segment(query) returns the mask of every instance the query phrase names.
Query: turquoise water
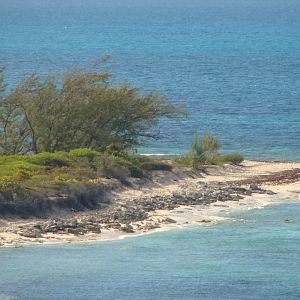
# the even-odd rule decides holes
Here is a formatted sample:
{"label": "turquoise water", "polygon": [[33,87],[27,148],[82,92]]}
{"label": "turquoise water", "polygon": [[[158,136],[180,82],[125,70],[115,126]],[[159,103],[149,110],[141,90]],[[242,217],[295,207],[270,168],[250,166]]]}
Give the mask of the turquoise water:
{"label": "turquoise water", "polygon": [[25,74],[35,71],[44,74],[48,72],[60,72],[73,66],[87,67],[103,54],[112,54],[111,62],[116,81],[126,79],[146,90],[157,90],[177,103],[184,105],[190,114],[189,118],[181,123],[163,121],[161,131],[165,134],[163,139],[150,145],[144,152],[179,153],[187,150],[195,128],[199,127],[201,132],[208,131],[221,137],[225,151],[240,151],[250,158],[283,159],[300,160],[300,0],[186,0],[63,0],[0,0],[0,65],[7,66],[7,78],[11,87]]}
{"label": "turquoise water", "polygon": [[300,215],[300,202],[270,206],[266,208],[231,214],[240,221],[213,226],[200,227],[160,233],[117,241],[82,245],[42,246],[11,249],[0,249],[0,299],[120,299],[124,300],[157,299],[187,300],[206,299],[216,300],[221,299],[300,299]]}
{"label": "turquoise water", "polygon": [[[42,74],[63,71],[74,66],[88,67],[103,54],[112,54],[111,66],[116,82],[126,79],[147,91],[158,90],[176,103],[184,105],[189,113],[189,118],[180,123],[163,120],[161,131],[165,134],[161,140],[153,143],[142,151],[162,153],[181,153],[187,150],[195,128],[215,134],[220,137],[226,151],[240,151],[250,158],[300,160],[300,0],[294,0],[110,0],[0,0],[0,65],[5,65],[8,83],[12,87],[23,75],[36,71]],[[120,299],[125,300],[156,299],[185,300],[208,299],[300,299],[300,203],[291,203],[232,215],[245,220],[226,224],[167,232],[119,241],[81,245],[46,246],[11,249],[0,249],[0,299]]]}

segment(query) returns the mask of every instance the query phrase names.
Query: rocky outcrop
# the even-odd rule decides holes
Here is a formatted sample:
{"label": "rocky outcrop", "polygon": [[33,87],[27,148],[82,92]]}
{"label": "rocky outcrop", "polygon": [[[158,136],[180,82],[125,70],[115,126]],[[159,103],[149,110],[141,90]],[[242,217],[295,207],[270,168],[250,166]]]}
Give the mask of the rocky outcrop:
{"label": "rocky outcrop", "polygon": [[[217,201],[225,202],[226,201],[238,201],[244,197],[254,193],[265,194],[275,194],[271,191],[261,189],[257,184],[252,184],[247,188],[227,183],[210,183],[198,182],[197,186],[194,190],[184,189],[179,193],[175,193],[168,195],[145,196],[129,200],[126,204],[116,202],[103,209],[91,211],[89,215],[78,218],[76,214],[72,217],[47,220],[25,228],[20,227],[17,233],[28,238],[38,238],[50,233],[61,234],[66,234],[83,235],[87,233],[95,233],[100,234],[102,228],[119,230],[126,233],[133,233],[135,228],[130,224],[141,221],[147,221],[137,225],[138,229],[144,231],[151,230],[159,227],[160,225],[149,218],[149,213],[158,210],[171,210],[183,205],[208,205]],[[160,223],[177,223],[172,218],[166,218]],[[209,223],[211,220],[202,220],[203,223]]]}

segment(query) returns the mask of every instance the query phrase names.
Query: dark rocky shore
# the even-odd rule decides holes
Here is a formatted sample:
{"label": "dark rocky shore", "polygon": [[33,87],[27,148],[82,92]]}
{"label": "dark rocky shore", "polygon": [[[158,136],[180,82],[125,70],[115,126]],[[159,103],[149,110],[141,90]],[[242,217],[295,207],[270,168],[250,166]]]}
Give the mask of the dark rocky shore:
{"label": "dark rocky shore", "polygon": [[[172,210],[182,205],[208,205],[215,202],[220,201],[224,202],[229,201],[238,201],[253,194],[266,194],[273,195],[274,193],[269,190],[262,189],[257,185],[253,183],[246,188],[236,184],[230,183],[206,183],[199,181],[194,189],[183,189],[179,192],[166,195],[145,196],[129,200],[125,202],[114,201],[102,209],[94,210],[79,214],[75,213],[73,215],[62,218],[48,219],[29,226],[19,226],[15,233],[28,238],[39,238],[48,233],[63,234],[83,235],[87,233],[101,233],[101,229],[116,229],[124,232],[131,233],[135,231],[134,227],[131,224],[135,222],[144,221],[152,221],[149,217],[149,213],[159,210]],[[160,223],[151,222],[147,222],[143,225],[139,225],[138,230],[144,231],[160,227]],[[160,222],[171,223],[176,221],[166,218]]]}

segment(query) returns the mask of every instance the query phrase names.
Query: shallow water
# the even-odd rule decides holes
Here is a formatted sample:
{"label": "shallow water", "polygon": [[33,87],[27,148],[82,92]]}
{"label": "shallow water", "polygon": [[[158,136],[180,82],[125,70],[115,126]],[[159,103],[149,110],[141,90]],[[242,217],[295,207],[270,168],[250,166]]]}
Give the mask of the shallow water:
{"label": "shallow water", "polygon": [[73,66],[89,66],[103,54],[111,54],[113,69],[117,81],[126,79],[146,90],[157,90],[177,103],[184,105],[190,114],[189,118],[181,123],[163,121],[162,131],[165,138],[150,145],[144,152],[180,153],[187,150],[196,126],[202,131],[208,131],[221,137],[225,151],[240,151],[250,158],[283,159],[300,160],[300,17],[300,0],[190,0],[186,1],[170,0],[51,0],[9,0],[0,0],[0,65],[6,65],[8,82],[12,85],[23,75],[35,71],[44,74],[48,72],[59,72]]}
{"label": "shallow water", "polygon": [[131,299],[190,299],[300,299],[300,216],[300,202],[269,206],[265,208],[236,213],[230,215],[238,221],[224,224],[165,232],[117,241],[82,245],[48,246],[29,247],[13,249],[0,249],[0,299]]}

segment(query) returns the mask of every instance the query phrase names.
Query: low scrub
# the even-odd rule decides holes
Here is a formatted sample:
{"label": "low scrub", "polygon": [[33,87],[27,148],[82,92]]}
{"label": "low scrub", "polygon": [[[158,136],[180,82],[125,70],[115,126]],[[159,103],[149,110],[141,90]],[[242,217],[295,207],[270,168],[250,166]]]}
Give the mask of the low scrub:
{"label": "low scrub", "polygon": [[155,160],[151,161],[142,163],[142,169],[150,171],[172,171],[172,166],[170,164],[160,161],[156,161]]}
{"label": "low scrub", "polygon": [[238,165],[244,161],[244,156],[238,153],[231,153],[233,154],[228,154],[220,155],[220,159],[219,157],[221,163],[230,163]]}
{"label": "low scrub", "polygon": [[189,153],[174,160],[176,163],[190,167],[197,168],[201,168],[201,166],[210,165],[218,165],[228,163],[239,164],[245,159],[242,155],[237,153],[229,154],[225,154],[223,155],[218,152],[221,148],[221,144],[219,140],[215,137],[206,133],[200,138],[197,130],[194,137]]}
{"label": "low scrub", "polygon": [[20,186],[18,182],[14,177],[8,176],[4,176],[0,177],[0,191],[12,191],[12,192],[18,189]]}
{"label": "low scrub", "polygon": [[53,153],[45,152],[33,155],[16,155],[0,156],[0,191],[14,190],[18,187],[28,190],[36,190],[45,192],[50,195],[60,193],[63,188],[71,184],[92,184],[99,185],[102,177],[116,178],[123,183],[127,183],[130,177],[140,178],[147,177],[152,170],[160,170],[171,171],[171,166],[164,162],[129,153],[123,150],[119,152],[118,151],[100,152],[83,148],[85,149],[75,149],[68,152],[57,152]]}
{"label": "low scrub", "polygon": [[89,162],[91,162],[95,160],[96,158],[100,157],[100,153],[96,151],[95,151],[85,148],[81,149],[75,149],[68,152],[70,153],[68,153],[70,157],[76,160],[84,159],[88,159]]}
{"label": "low scrub", "polygon": [[30,158],[30,162],[34,164],[43,166],[52,167],[62,167],[69,166],[71,163],[68,153],[64,152],[60,152],[52,153],[44,152],[31,156]]}

